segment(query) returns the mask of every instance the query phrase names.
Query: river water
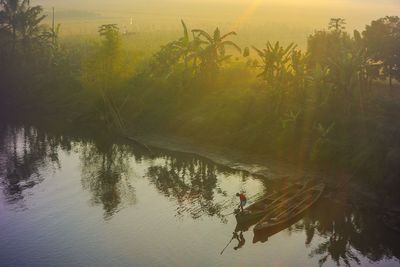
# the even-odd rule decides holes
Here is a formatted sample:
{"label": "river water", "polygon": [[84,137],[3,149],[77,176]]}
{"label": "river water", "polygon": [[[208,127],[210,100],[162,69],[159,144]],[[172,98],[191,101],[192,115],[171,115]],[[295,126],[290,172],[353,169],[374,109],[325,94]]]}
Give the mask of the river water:
{"label": "river water", "polygon": [[[0,266],[239,266],[400,266],[400,235],[384,227],[372,211],[336,200],[346,198],[347,191],[335,192],[334,200],[325,196],[297,222],[280,232],[254,236],[252,228],[242,229],[243,239],[229,242],[236,227],[235,217],[228,214],[237,206],[236,192],[243,191],[250,197],[270,191],[278,182],[221,166],[198,156],[153,148],[151,153],[144,148],[121,142],[110,142],[110,138],[103,137],[91,138],[74,135],[55,134],[24,126],[11,126],[2,124],[0,128]],[[220,253],[228,243],[226,250]]]}

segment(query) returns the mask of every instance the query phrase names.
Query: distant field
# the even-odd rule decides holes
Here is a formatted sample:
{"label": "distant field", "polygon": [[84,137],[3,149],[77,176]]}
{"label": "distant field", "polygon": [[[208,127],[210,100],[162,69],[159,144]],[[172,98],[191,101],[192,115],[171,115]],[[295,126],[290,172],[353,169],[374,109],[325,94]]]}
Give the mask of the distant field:
{"label": "distant field", "polygon": [[[310,4],[284,5],[290,0],[285,0],[279,5],[276,1],[250,0],[224,2],[223,0],[217,1],[174,1],[168,0],[157,3],[151,0],[145,1],[131,1],[117,0],[112,2],[99,0],[61,1],[56,2],[43,0],[37,0],[33,3],[43,5],[48,16],[46,23],[50,23],[51,15],[51,5],[55,6],[56,22],[62,25],[61,35],[87,35],[96,34],[98,26],[102,24],[114,23],[119,25],[121,32],[138,33],[135,39],[137,42],[148,41],[150,46],[157,46],[175,38],[181,34],[181,28],[180,19],[184,19],[190,28],[201,28],[209,31],[218,26],[223,32],[234,30],[239,34],[236,39],[237,43],[243,46],[253,45],[262,46],[268,41],[280,41],[284,43],[296,42],[303,49],[306,45],[306,38],[316,29],[325,29],[330,17],[341,17],[346,19],[349,32],[362,28],[372,20],[387,15],[396,15],[400,10],[399,5],[382,0],[380,4],[361,4],[355,0],[345,1],[346,5],[337,4],[333,6],[320,3],[315,7],[311,8]],[[357,2],[357,6],[348,5]],[[327,0],[323,3],[332,2]]]}

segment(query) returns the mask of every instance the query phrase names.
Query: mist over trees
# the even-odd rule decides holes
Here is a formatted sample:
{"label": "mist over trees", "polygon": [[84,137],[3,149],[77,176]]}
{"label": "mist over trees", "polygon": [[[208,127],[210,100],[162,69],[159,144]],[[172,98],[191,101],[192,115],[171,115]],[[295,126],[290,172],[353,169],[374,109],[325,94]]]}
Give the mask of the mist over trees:
{"label": "mist over trees", "polygon": [[[43,25],[42,7],[29,5],[29,1],[1,0],[0,5],[0,102],[2,116],[9,118],[49,118],[76,127],[98,128],[124,135],[139,132],[145,132],[183,136],[198,141],[260,154],[265,153],[277,158],[327,167],[349,169],[360,177],[367,175],[369,184],[376,184],[389,175],[385,170],[388,156],[400,149],[397,117],[392,115],[399,110],[394,99],[389,95],[397,92],[400,79],[400,17],[386,17],[373,21],[362,31],[347,32],[345,18],[332,18],[325,29],[316,31],[309,36],[307,49],[302,51],[294,44],[286,45],[266,40],[266,46],[240,47],[236,41],[237,33],[221,31],[218,26],[211,32],[201,29],[191,28],[182,20],[182,36],[164,45],[153,56],[135,60],[126,48],[127,42],[116,24],[100,25],[97,39],[66,44],[58,39],[59,27],[53,28]],[[390,184],[398,184],[400,179],[395,178]]]}

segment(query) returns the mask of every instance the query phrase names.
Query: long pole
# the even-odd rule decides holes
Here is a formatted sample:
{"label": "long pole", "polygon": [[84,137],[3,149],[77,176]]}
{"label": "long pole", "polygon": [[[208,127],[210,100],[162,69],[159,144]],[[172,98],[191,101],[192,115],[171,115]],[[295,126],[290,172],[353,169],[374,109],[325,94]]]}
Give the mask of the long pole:
{"label": "long pole", "polygon": [[53,46],[55,42],[55,9],[56,8],[52,7],[52,36]]}
{"label": "long pole", "polygon": [[233,236],[230,241],[228,243],[220,253],[220,255],[222,255],[226,248],[227,248],[234,238]]}

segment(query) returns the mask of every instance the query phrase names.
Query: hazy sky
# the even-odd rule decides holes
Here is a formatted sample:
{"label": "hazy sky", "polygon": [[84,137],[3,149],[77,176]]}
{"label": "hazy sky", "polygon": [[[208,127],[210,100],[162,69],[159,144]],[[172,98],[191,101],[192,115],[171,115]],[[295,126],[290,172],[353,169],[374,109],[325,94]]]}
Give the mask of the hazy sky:
{"label": "hazy sky", "polygon": [[62,23],[64,31],[70,31],[79,30],[83,33],[85,26],[95,32],[96,26],[102,23],[115,23],[123,27],[129,27],[129,22],[132,17],[137,31],[152,30],[166,31],[181,30],[180,19],[184,19],[191,27],[201,27],[209,30],[217,26],[225,30],[235,30],[241,33],[242,38],[254,38],[255,34],[266,36],[262,38],[304,42],[307,35],[315,29],[325,28],[330,18],[339,17],[347,19],[347,30],[362,29],[373,20],[388,15],[400,15],[400,0],[32,0],[32,4],[42,4],[48,11],[53,5],[56,9],[58,22]]}
{"label": "hazy sky", "polygon": [[53,5],[58,10],[65,9],[97,12],[104,16],[111,16],[116,14],[129,13],[133,16],[140,14],[145,14],[149,16],[154,16],[156,22],[157,17],[186,18],[206,19],[220,21],[229,21],[236,24],[239,19],[242,23],[253,20],[278,21],[290,23],[295,22],[301,25],[306,24],[318,26],[314,24],[323,18],[325,21],[331,17],[345,17],[350,25],[360,26],[367,23],[371,20],[387,15],[393,15],[400,14],[400,0],[111,0],[32,0],[33,3],[43,5],[46,9]]}
{"label": "hazy sky", "polygon": [[197,4],[201,3],[210,6],[217,6],[221,4],[228,5],[234,5],[247,6],[252,4],[263,5],[281,5],[297,7],[316,7],[327,6],[336,8],[339,7],[352,7],[356,6],[364,8],[366,7],[373,8],[377,7],[382,8],[396,8],[399,12],[400,0],[111,0],[113,1],[107,0],[33,0],[32,2],[41,4],[47,6],[51,5],[74,8],[75,9],[84,8],[101,9],[105,7],[111,7],[114,9],[130,8],[130,7],[147,5],[159,5],[163,6],[166,4],[170,4],[171,6],[184,5],[189,9],[191,4]]}

